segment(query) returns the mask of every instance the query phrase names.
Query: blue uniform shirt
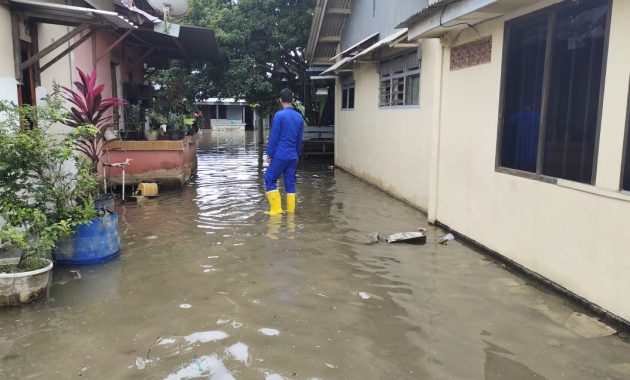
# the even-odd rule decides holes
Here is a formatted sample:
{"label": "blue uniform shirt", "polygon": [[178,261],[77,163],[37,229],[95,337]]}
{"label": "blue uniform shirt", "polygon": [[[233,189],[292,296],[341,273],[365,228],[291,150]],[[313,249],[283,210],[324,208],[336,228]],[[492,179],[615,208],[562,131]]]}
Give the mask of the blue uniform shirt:
{"label": "blue uniform shirt", "polygon": [[286,160],[291,160],[298,159],[301,149],[304,119],[300,113],[289,107],[277,112],[274,117],[267,147],[266,154],[273,159]]}

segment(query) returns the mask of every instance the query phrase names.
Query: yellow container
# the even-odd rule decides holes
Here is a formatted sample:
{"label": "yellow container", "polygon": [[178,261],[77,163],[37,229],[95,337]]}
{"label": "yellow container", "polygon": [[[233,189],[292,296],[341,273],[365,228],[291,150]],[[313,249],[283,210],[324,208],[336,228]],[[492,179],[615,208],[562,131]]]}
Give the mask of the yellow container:
{"label": "yellow container", "polygon": [[137,188],[137,194],[140,195],[150,197],[154,197],[158,195],[158,187],[157,183],[140,183]]}

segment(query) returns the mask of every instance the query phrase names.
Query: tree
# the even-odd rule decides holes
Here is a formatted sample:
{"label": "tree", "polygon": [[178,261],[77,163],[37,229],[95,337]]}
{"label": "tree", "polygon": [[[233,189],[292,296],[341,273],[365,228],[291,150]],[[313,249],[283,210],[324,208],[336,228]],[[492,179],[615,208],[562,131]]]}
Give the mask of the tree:
{"label": "tree", "polygon": [[314,4],[314,0],[191,0],[186,23],[212,28],[215,32],[220,49],[225,59],[225,65],[221,67],[206,66],[188,71],[191,82],[204,84],[208,87],[204,90],[197,85],[193,85],[198,98],[214,96],[244,98],[251,104],[257,104],[262,113],[269,113],[277,108],[277,95],[282,88],[289,87],[306,105],[310,104],[308,85],[309,79],[304,55]]}

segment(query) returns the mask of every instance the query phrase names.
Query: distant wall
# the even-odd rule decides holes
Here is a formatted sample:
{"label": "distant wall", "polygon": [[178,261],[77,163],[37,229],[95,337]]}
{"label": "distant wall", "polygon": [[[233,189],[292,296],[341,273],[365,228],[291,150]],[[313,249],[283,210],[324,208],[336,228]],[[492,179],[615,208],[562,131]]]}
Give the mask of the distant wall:
{"label": "distant wall", "polygon": [[427,4],[426,0],[361,0],[352,2],[352,6],[351,13],[346,21],[342,32],[341,49],[342,51],[371,35],[375,33],[380,33],[380,38],[386,37],[394,32],[394,28],[402,21],[424,8]]}

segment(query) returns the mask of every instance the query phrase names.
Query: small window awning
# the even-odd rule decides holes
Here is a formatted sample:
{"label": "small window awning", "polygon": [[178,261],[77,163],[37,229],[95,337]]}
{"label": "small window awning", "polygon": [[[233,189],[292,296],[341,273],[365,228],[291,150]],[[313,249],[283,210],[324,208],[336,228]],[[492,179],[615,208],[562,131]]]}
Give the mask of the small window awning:
{"label": "small window awning", "polygon": [[353,52],[354,54],[341,59],[332,66],[319,75],[324,75],[338,71],[342,71],[344,67],[358,60],[358,59],[387,46],[392,47],[399,41],[406,40],[407,29],[404,28],[388,36],[377,42],[372,44],[365,48],[360,50],[356,48]]}
{"label": "small window awning", "polygon": [[362,51],[362,50],[378,41],[379,33],[374,33],[353,45],[330,59],[332,61],[340,57],[344,58],[355,55],[358,51]]}
{"label": "small window awning", "polygon": [[115,12],[52,3],[27,0],[9,0],[9,4],[12,12],[21,16],[29,17],[31,19],[45,23],[66,25],[71,26],[77,26],[83,24],[94,26],[109,26],[118,29],[134,29],[138,26],[126,18]]}
{"label": "small window awning", "polygon": [[381,40],[354,56],[351,60],[357,60],[362,57],[368,54],[376,51],[386,46],[389,46],[393,44],[398,40],[406,36],[407,32],[407,28],[403,28],[405,29],[400,30],[393,34],[392,34]]}
{"label": "small window awning", "polygon": [[324,71],[319,75],[324,76],[327,74],[333,73],[339,70],[344,66],[350,61],[352,57],[345,57],[336,62],[336,63]]}

